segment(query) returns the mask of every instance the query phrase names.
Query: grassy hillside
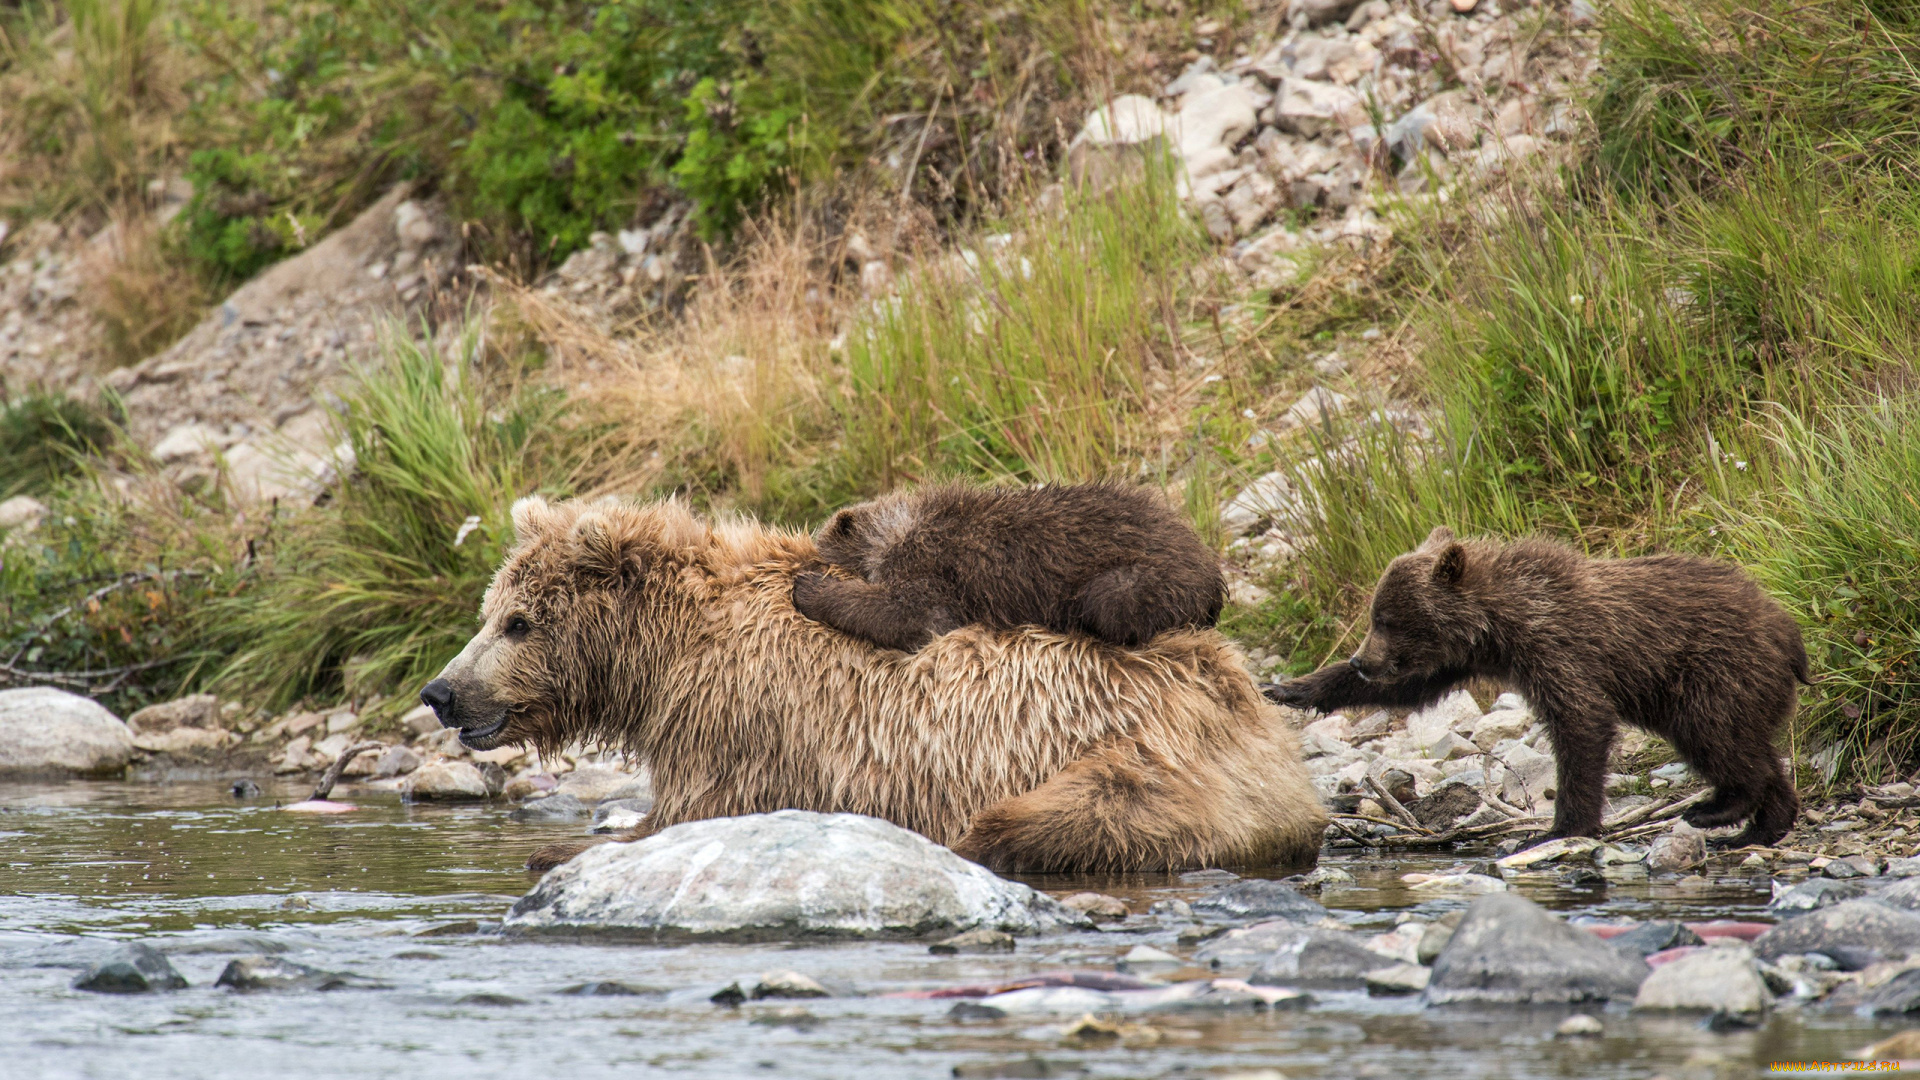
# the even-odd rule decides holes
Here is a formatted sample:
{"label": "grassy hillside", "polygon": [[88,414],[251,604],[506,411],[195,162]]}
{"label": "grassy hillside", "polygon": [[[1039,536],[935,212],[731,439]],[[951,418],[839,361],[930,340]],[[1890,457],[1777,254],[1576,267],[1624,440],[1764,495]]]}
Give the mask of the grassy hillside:
{"label": "grassy hillside", "polygon": [[[237,275],[334,221],[394,175],[430,176],[488,229],[491,256],[524,268],[553,259],[660,193],[693,197],[715,247],[711,271],[682,318],[615,331],[563,299],[503,283],[457,377],[401,338],[368,371],[341,422],[358,474],[321,510],[259,518],[151,483],[135,450],[106,447],[89,420],[8,419],[77,449],[0,480],[49,497],[56,513],[0,564],[5,651],[19,668],[121,674],[78,678],[126,702],[205,684],[261,704],[404,693],[458,644],[502,539],[500,515],[514,493],[670,492],[796,524],[888,486],[955,474],[1002,481],[1130,475],[1168,486],[1215,537],[1221,504],[1254,477],[1279,469],[1312,507],[1282,554],[1253,563],[1267,598],[1233,606],[1225,627],[1291,671],[1351,648],[1373,576],[1438,523],[1471,533],[1559,535],[1601,555],[1687,549],[1742,561],[1802,619],[1821,684],[1808,693],[1794,750],[1833,779],[1908,768],[1920,728],[1920,504],[1916,382],[1920,281],[1920,9],[1898,0],[1842,0],[1809,8],[1780,0],[1620,1],[1601,9],[1602,57],[1583,137],[1561,166],[1498,187],[1395,207],[1396,238],[1382,249],[1320,251],[1303,282],[1252,292],[1157,172],[1114,192],[1040,197],[1061,147],[1054,121],[1152,69],[1129,50],[1208,17],[1222,39],[1271,23],[1272,12],[1174,13],[1095,5],[679,4],[648,0],[600,6],[270,5],[248,10],[98,4],[110,21],[69,6],[70,46],[55,49],[43,7],[8,15],[8,86],[69,87],[39,104],[5,196],[40,213],[121,197],[150,160],[184,161],[196,199],[166,242],[209,275]],[[921,208],[896,241],[919,256],[893,296],[875,302],[844,286],[846,237],[893,221],[857,190],[875,162],[918,145],[937,163],[915,191],[882,195]],[[1330,348],[1361,360],[1344,388],[1422,415],[1432,437],[1355,411],[1266,438]]]}

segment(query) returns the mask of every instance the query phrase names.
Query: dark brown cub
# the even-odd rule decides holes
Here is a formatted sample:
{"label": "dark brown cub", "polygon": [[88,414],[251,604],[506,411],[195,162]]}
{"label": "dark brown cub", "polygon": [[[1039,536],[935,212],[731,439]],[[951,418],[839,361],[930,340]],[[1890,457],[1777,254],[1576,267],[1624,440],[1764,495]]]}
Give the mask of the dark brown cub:
{"label": "dark brown cub", "polygon": [[1626,721],[1667,739],[1692,769],[1713,785],[1713,795],[1684,815],[1692,826],[1708,828],[1749,821],[1734,844],[1772,844],[1792,829],[1800,803],[1774,743],[1797,705],[1799,683],[1811,682],[1800,626],[1735,565],[1673,554],[1621,560],[1590,560],[1561,545],[1533,539],[1507,545],[1479,540],[1460,542],[1441,527],[1416,551],[1393,560],[1375,588],[1369,633],[1352,659],[1266,689],[1281,704],[1324,711],[1356,706],[1423,706],[1474,676],[1500,680],[1523,695],[1549,730],[1557,759],[1558,791],[1551,837],[1599,834],[1606,768],[1619,722]]}
{"label": "dark brown cub", "polygon": [[1082,632],[1123,647],[1139,645],[1171,627],[1213,625],[1223,604],[1224,584],[1217,557],[1156,491],[1135,485],[1099,483],[999,489],[954,483],[885,497],[837,512],[816,534],[821,560],[854,578],[812,572],[796,575],[792,601],[809,618],[885,647],[914,651],[935,636],[975,622],[1000,629],[1033,624],[1058,632]]}

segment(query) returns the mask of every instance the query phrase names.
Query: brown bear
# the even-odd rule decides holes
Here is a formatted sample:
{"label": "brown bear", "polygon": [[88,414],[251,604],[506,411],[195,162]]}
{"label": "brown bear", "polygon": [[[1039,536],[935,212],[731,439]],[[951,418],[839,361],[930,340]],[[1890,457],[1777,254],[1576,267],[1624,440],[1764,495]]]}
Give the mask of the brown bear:
{"label": "brown bear", "polygon": [[962,625],[978,624],[999,630],[1032,624],[1061,633],[1083,632],[1115,645],[1135,647],[1170,628],[1212,626],[1219,616],[1225,589],[1218,558],[1157,492],[1138,485],[1111,483],[997,488],[955,483],[885,497],[836,512],[815,536],[821,560],[855,579],[808,572],[794,578],[793,604],[811,619],[884,647],[911,651]]}
{"label": "brown bear", "polygon": [[[1034,629],[961,628],[910,654],[884,650],[806,619],[791,604],[793,576],[818,560],[812,538],[737,520],[707,524],[677,502],[603,506],[528,499],[514,507],[516,542],[484,597],[481,630],[421,695],[470,748],[529,741],[549,752],[580,740],[622,747],[652,767],[655,802],[638,836],[690,820],[793,808],[874,815],[921,833],[973,860],[1002,871],[1144,871],[1220,865],[1312,864],[1327,820],[1283,713],[1259,695],[1237,651],[1214,631],[1172,631],[1133,651]],[[537,866],[565,860],[579,847],[535,854]]]}
{"label": "brown bear", "polygon": [[1372,599],[1370,631],[1352,659],[1266,689],[1271,698],[1284,705],[1326,711],[1356,706],[1423,707],[1471,677],[1499,680],[1523,695],[1547,727],[1557,759],[1558,794],[1550,837],[1598,835],[1602,822],[1605,774],[1618,723],[1629,722],[1667,739],[1691,768],[1714,786],[1713,795],[1683,815],[1695,827],[1711,828],[1751,819],[1733,844],[1773,844],[1793,827],[1800,801],[1775,747],[1775,738],[1796,708],[1799,684],[1811,681],[1799,624],[1734,565],[1679,554],[1597,561],[1546,540],[1458,542],[1449,530],[1437,527],[1417,551],[1395,558],[1379,580]]}

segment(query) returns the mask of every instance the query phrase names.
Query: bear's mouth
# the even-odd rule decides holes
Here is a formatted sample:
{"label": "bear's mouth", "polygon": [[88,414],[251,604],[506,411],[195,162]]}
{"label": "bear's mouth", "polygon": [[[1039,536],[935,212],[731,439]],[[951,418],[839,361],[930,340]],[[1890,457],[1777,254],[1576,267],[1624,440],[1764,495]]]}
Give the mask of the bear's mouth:
{"label": "bear's mouth", "polygon": [[511,717],[504,715],[490,723],[460,728],[459,741],[470,749],[481,750],[489,750],[495,748],[505,741],[503,735]]}

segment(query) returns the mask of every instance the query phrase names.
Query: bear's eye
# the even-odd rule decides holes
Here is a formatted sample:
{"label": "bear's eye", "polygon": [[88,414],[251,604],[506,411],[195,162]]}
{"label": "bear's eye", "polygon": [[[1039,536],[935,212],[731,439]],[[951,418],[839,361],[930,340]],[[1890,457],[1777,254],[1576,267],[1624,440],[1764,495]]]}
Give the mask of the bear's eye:
{"label": "bear's eye", "polygon": [[517,638],[523,637],[531,631],[531,625],[525,617],[517,615],[507,620],[504,629],[505,634],[510,637]]}

